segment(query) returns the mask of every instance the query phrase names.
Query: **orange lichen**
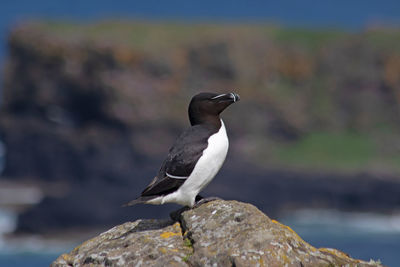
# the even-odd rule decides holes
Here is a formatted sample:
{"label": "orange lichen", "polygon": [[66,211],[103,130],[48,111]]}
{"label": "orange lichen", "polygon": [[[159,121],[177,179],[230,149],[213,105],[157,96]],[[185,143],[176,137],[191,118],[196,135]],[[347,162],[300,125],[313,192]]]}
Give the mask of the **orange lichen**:
{"label": "orange lichen", "polygon": [[[341,251],[335,249],[329,248],[319,248],[319,251],[324,252],[331,254],[340,258],[350,259],[349,255]],[[359,260],[353,259],[357,262],[361,262]]]}
{"label": "orange lichen", "polygon": [[160,234],[161,237],[167,239],[165,238],[169,238],[173,236],[181,235],[181,233],[169,232],[162,232],[164,233]]}
{"label": "orange lichen", "polygon": [[62,254],[61,256],[64,261],[68,263],[73,263],[74,259],[75,258],[68,254]]}
{"label": "orange lichen", "polygon": [[272,219],[271,221],[274,223],[275,223],[286,228],[287,229],[297,237],[301,240],[302,240],[295,231],[288,226],[281,223],[277,221]]}
{"label": "orange lichen", "polygon": [[181,228],[179,223],[178,222],[176,223],[172,226],[173,228],[176,232],[164,232],[161,234],[159,235],[163,238],[169,238],[173,236],[178,236],[176,235],[182,236],[182,233]]}
{"label": "orange lichen", "polygon": [[177,222],[171,227],[175,228],[173,229],[179,232],[181,232],[181,228],[179,223]]}
{"label": "orange lichen", "polygon": [[281,253],[280,252],[280,257],[282,261],[283,259],[284,263],[288,264],[292,262],[291,261],[285,254]]}
{"label": "orange lichen", "polygon": [[310,246],[311,251],[313,251],[313,252],[317,251],[317,249],[306,242],[292,229],[288,226],[281,223],[277,221],[272,219],[271,221],[274,223],[275,223],[285,228],[291,232],[299,241]]}

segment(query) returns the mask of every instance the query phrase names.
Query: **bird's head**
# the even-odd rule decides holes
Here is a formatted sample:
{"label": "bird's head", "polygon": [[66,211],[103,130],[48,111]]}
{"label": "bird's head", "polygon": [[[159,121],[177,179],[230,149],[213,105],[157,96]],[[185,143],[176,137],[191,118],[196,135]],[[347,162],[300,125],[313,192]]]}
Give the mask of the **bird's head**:
{"label": "bird's head", "polygon": [[219,114],[230,105],[240,100],[239,94],[233,93],[220,94],[203,92],[198,94],[193,97],[190,103],[189,108],[189,118],[192,125],[206,122],[208,120],[212,120],[219,119]]}

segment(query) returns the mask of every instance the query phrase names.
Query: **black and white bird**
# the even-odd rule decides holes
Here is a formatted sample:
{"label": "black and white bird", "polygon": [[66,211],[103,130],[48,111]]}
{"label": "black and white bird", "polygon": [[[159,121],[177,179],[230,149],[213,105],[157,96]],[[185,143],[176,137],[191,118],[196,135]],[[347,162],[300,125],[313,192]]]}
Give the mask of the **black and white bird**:
{"label": "black and white bird", "polygon": [[129,206],[140,203],[153,204],[176,203],[185,206],[193,207],[196,203],[196,195],[210,183],[222,166],[227,154],[229,143],[224,123],[220,117],[220,113],[230,105],[240,100],[239,95],[232,93],[223,94],[207,93],[199,93],[192,98],[188,110],[191,127],[182,133],[171,148],[158,173],[151,183],[147,186],[138,198],[124,205]]}

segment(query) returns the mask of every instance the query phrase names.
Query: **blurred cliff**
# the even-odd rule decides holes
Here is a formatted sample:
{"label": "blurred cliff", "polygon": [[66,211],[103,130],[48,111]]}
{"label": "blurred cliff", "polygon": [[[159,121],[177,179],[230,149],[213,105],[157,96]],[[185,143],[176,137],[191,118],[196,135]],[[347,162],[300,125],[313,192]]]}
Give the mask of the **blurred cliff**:
{"label": "blurred cliff", "polygon": [[9,55],[5,69],[3,99],[0,122],[0,131],[7,150],[3,179],[38,183],[46,196],[39,204],[20,215],[18,232],[44,232],[64,227],[109,226],[128,219],[154,213],[157,208],[137,207],[134,213],[119,206],[136,196],[155,174],[164,155],[175,138],[188,124],[186,109],[191,96],[200,91],[237,92],[244,101],[224,114],[231,142],[230,153],[222,173],[208,189],[209,193],[255,203],[274,216],[285,208],[308,207],[325,207],[354,210],[391,211],[400,207],[399,155],[400,147],[400,31],[393,29],[372,29],[361,33],[292,29],[252,25],[192,25],[130,22],[108,22],[93,24],[42,22],[22,25],[14,29],[9,36]]}

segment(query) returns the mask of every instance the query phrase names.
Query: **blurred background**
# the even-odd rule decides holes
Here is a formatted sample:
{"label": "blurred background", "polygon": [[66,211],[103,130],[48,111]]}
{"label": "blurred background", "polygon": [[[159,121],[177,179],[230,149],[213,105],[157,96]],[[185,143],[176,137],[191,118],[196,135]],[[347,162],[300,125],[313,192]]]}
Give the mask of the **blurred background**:
{"label": "blurred background", "polygon": [[381,260],[384,265],[395,266],[400,260],[400,53],[400,3],[396,0],[374,1],[250,1],[133,1],[39,1],[5,0],[0,5],[0,101],[0,266],[47,266],[60,254],[71,249],[82,241],[120,223],[141,218],[166,218],[178,205],[121,207],[126,202],[136,197],[154,176],[174,139],[188,126],[187,109],[191,96],[201,91],[236,92],[241,96],[241,101],[223,113],[231,145],[225,165],[203,194],[252,203],[271,217],[289,225],[306,241],[317,247],[334,247],[356,258]]}

